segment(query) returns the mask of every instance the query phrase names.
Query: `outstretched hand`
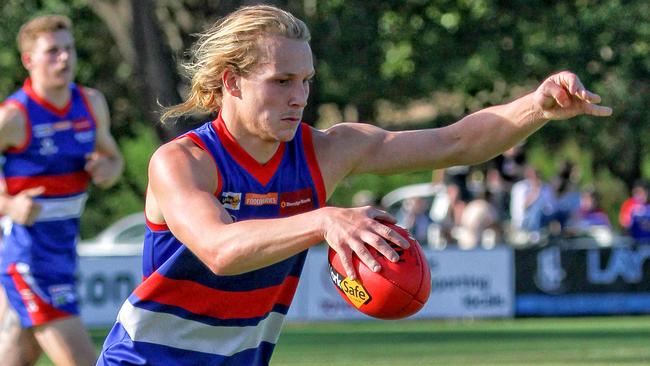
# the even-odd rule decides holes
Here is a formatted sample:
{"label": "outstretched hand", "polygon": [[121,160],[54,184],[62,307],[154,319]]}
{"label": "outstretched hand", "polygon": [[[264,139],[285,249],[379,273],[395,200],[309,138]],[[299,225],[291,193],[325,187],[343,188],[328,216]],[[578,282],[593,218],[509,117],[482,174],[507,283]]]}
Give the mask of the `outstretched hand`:
{"label": "outstretched hand", "polygon": [[534,100],[535,106],[539,108],[544,119],[559,120],[566,119],[583,114],[591,115],[600,117],[604,116],[608,116],[612,114],[612,109],[609,107],[598,105],[601,101],[600,96],[589,91],[584,87],[578,76],[568,71],[562,71],[547,78],[537,89],[534,94]]}
{"label": "outstretched hand", "polygon": [[383,224],[379,220],[394,223],[395,219],[384,211],[368,206],[358,208],[341,208],[329,207],[327,222],[325,230],[325,240],[338,254],[347,276],[351,279],[356,279],[357,274],[353,264],[353,255],[357,256],[359,260],[374,272],[381,272],[381,266],[368,249],[367,245],[373,247],[380,253],[394,263],[399,259],[397,252],[391,247],[390,242],[404,248],[409,248],[409,242],[394,230]]}

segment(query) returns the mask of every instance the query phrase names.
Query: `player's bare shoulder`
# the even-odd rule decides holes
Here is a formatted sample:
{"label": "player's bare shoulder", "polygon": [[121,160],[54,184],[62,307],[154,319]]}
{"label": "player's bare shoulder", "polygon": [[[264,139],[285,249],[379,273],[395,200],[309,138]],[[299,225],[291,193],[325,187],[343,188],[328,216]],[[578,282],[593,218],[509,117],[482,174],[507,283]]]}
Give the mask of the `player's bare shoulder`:
{"label": "player's bare shoulder", "polygon": [[365,164],[369,157],[378,150],[387,137],[387,131],[372,125],[361,123],[340,123],[324,130],[313,130],[314,149],[329,193],[341,180],[351,173],[359,170],[359,166]]}
{"label": "player's bare shoulder", "polygon": [[195,182],[203,186],[207,185],[216,189],[216,185],[218,181],[217,167],[211,155],[200,147],[193,141],[189,138],[182,137],[171,141],[164,144],[157,149],[152,156],[149,167],[149,173],[150,179],[163,178],[172,178],[176,177],[185,180],[189,178]]}
{"label": "player's bare shoulder", "polygon": [[102,92],[96,89],[88,87],[83,87],[83,93],[91,107],[95,116],[101,124],[106,126],[110,123],[109,114],[109,110],[107,102]]}
{"label": "player's bare shoulder", "polygon": [[0,107],[0,150],[4,151],[7,148],[19,146],[23,143],[26,137],[26,118],[25,111],[18,105],[15,103],[4,102]]}

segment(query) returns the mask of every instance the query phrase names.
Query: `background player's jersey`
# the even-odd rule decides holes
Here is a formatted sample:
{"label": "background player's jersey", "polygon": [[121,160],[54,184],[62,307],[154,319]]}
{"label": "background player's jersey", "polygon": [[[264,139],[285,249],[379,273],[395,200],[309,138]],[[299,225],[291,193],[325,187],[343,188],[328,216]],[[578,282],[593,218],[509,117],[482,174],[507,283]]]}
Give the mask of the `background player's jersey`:
{"label": "background player's jersey", "polygon": [[[173,364],[248,365],[268,364],[282,325],[296,289],[306,255],[306,251],[273,265],[240,275],[226,276],[215,275],[172,235],[165,226],[148,223],[143,260],[145,280],[126,301],[118,316],[118,321],[107,339],[100,363],[110,363],[127,353],[133,362],[144,359],[153,364],[164,364],[173,359]],[[227,130],[223,121],[219,118],[185,135],[215,158],[219,182],[215,195],[235,221],[251,219],[284,217],[312,210],[325,204],[324,186],[314,153],[309,125],[301,124],[293,140],[281,144],[273,158],[265,164],[259,164],[238,145]]]}
{"label": "background player's jersey", "polygon": [[5,162],[3,166],[3,173],[8,193],[14,195],[28,188],[43,186],[46,192],[34,199],[41,205],[41,211],[34,225],[29,227],[12,223],[7,230],[2,251],[2,269],[5,274],[11,263],[23,263],[31,267],[31,271],[43,270],[52,273],[73,274],[75,270],[75,246],[78,234],[79,218],[84,206],[89,177],[84,168],[86,155],[95,149],[96,122],[90,106],[81,87],[74,84],[70,84],[71,98],[68,104],[62,108],[58,108],[34,93],[29,78],[20,90],[8,98],[5,102],[13,104],[23,112],[25,120],[26,138],[22,145],[5,151]]}

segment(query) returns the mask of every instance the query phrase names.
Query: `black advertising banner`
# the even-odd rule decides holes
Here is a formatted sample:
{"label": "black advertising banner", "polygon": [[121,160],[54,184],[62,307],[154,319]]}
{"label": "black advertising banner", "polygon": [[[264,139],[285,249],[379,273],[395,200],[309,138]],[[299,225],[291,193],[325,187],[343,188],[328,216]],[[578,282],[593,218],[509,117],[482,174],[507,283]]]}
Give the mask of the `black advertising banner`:
{"label": "black advertising banner", "polygon": [[584,249],[571,249],[563,248],[558,245],[549,245],[542,248],[515,250],[516,295],[515,316],[542,316],[627,314],[650,313],[650,245],[623,247]]}

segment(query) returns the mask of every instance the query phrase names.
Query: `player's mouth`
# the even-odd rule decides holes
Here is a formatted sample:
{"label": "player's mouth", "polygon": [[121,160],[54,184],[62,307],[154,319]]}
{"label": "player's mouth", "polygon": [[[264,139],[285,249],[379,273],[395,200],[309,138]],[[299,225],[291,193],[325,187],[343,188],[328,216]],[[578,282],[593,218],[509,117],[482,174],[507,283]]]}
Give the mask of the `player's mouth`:
{"label": "player's mouth", "polygon": [[295,115],[290,116],[286,116],[280,119],[283,121],[291,123],[297,123],[301,121],[301,115]]}

